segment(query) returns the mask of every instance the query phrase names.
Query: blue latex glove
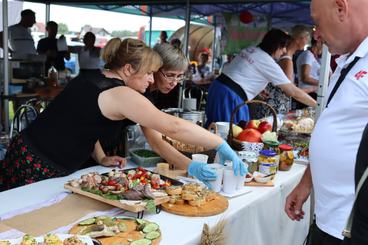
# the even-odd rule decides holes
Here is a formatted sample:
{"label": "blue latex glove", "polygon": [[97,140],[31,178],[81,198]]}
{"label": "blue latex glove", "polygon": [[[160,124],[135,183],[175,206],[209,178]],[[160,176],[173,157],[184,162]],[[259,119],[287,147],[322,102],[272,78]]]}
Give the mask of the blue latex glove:
{"label": "blue latex glove", "polygon": [[211,168],[210,167],[208,164],[201,162],[192,161],[189,166],[188,168],[188,172],[190,176],[194,176],[195,177],[204,183],[207,187],[211,188],[211,186],[209,182],[208,181],[216,180],[217,176],[216,171]]}
{"label": "blue latex glove", "polygon": [[234,173],[237,177],[238,173],[242,176],[243,176],[248,172],[247,169],[246,165],[244,163],[238,156],[231,148],[227,143],[226,141],[223,141],[216,149],[219,155],[220,161],[220,163],[224,165],[225,161],[228,160],[232,161],[233,171],[234,169]]}

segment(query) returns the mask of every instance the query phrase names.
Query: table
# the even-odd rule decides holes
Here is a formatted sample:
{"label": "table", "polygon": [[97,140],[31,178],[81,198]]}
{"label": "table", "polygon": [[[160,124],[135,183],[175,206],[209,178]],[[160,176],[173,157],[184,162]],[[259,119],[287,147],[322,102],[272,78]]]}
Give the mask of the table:
{"label": "table", "polygon": [[[147,214],[144,218],[158,223],[163,233],[162,245],[183,244],[187,245],[194,244],[199,244],[202,229],[204,223],[208,223],[211,228],[222,219],[227,219],[227,224],[225,228],[228,240],[225,244],[286,245],[295,245],[302,244],[306,236],[309,225],[309,202],[308,200],[303,209],[307,211],[304,220],[299,222],[291,221],[286,215],[283,210],[286,196],[299,181],[306,167],[306,165],[294,164],[291,170],[287,172],[278,172],[275,178],[275,187],[252,187],[252,192],[235,198],[229,199],[229,207],[227,211],[219,215],[208,217],[187,217],[179,216],[163,212],[159,214]],[[81,174],[87,173],[92,171],[105,172],[110,169],[100,166],[94,166],[74,173],[66,177],[57,178],[46,180],[29,185],[6,191],[0,193],[0,217],[4,217],[7,213],[33,205],[36,205],[54,198],[64,192],[63,185],[66,181],[75,178],[79,178]],[[135,167],[129,163],[127,167]]]}

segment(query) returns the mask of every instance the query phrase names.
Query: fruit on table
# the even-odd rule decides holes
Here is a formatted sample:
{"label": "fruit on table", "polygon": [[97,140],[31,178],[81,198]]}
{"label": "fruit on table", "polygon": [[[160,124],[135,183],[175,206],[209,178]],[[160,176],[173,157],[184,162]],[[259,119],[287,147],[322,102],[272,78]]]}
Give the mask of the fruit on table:
{"label": "fruit on table", "polygon": [[260,123],[260,121],[258,120],[250,120],[247,125],[246,128],[249,129],[258,129],[258,127]]}
{"label": "fruit on table", "polygon": [[255,129],[245,129],[235,138],[241,141],[251,142],[256,143],[261,142],[261,133]]}
{"label": "fruit on table", "polygon": [[272,125],[266,121],[262,121],[259,125],[258,127],[258,131],[263,134],[264,132],[268,131],[272,131]]}
{"label": "fruit on table", "polygon": [[276,132],[273,132],[267,131],[263,133],[261,139],[262,137],[262,141],[265,142],[277,142],[278,140]]}
{"label": "fruit on table", "polygon": [[232,130],[233,134],[233,137],[237,138],[236,137],[244,130],[242,128],[236,125],[233,125],[232,128],[233,132]]}

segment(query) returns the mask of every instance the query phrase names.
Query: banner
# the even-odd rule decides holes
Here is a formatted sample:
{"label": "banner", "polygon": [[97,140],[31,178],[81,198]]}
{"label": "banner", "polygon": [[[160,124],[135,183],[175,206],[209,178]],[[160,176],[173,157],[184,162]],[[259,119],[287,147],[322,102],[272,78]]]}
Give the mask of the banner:
{"label": "banner", "polygon": [[245,48],[252,45],[256,45],[260,42],[267,31],[267,18],[262,16],[254,16],[252,21],[246,24],[242,22],[239,18],[240,14],[225,13],[223,14],[225,21],[224,29],[222,31],[221,45],[224,54],[235,54],[239,53],[241,49]]}

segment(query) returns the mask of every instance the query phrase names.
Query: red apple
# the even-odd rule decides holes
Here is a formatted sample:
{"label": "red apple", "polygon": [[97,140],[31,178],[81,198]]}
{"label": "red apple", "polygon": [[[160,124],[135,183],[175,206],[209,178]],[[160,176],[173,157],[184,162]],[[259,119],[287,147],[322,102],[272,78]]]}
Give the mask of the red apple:
{"label": "red apple", "polygon": [[258,127],[258,131],[262,134],[267,131],[272,131],[272,125],[266,121],[264,121],[260,123]]}
{"label": "red apple", "polygon": [[258,127],[258,120],[250,120],[247,125],[246,128],[247,129],[257,129]]}
{"label": "red apple", "polygon": [[261,134],[258,130],[254,129],[245,129],[237,136],[239,137],[235,138],[241,141],[251,142],[256,143],[261,142]]}

